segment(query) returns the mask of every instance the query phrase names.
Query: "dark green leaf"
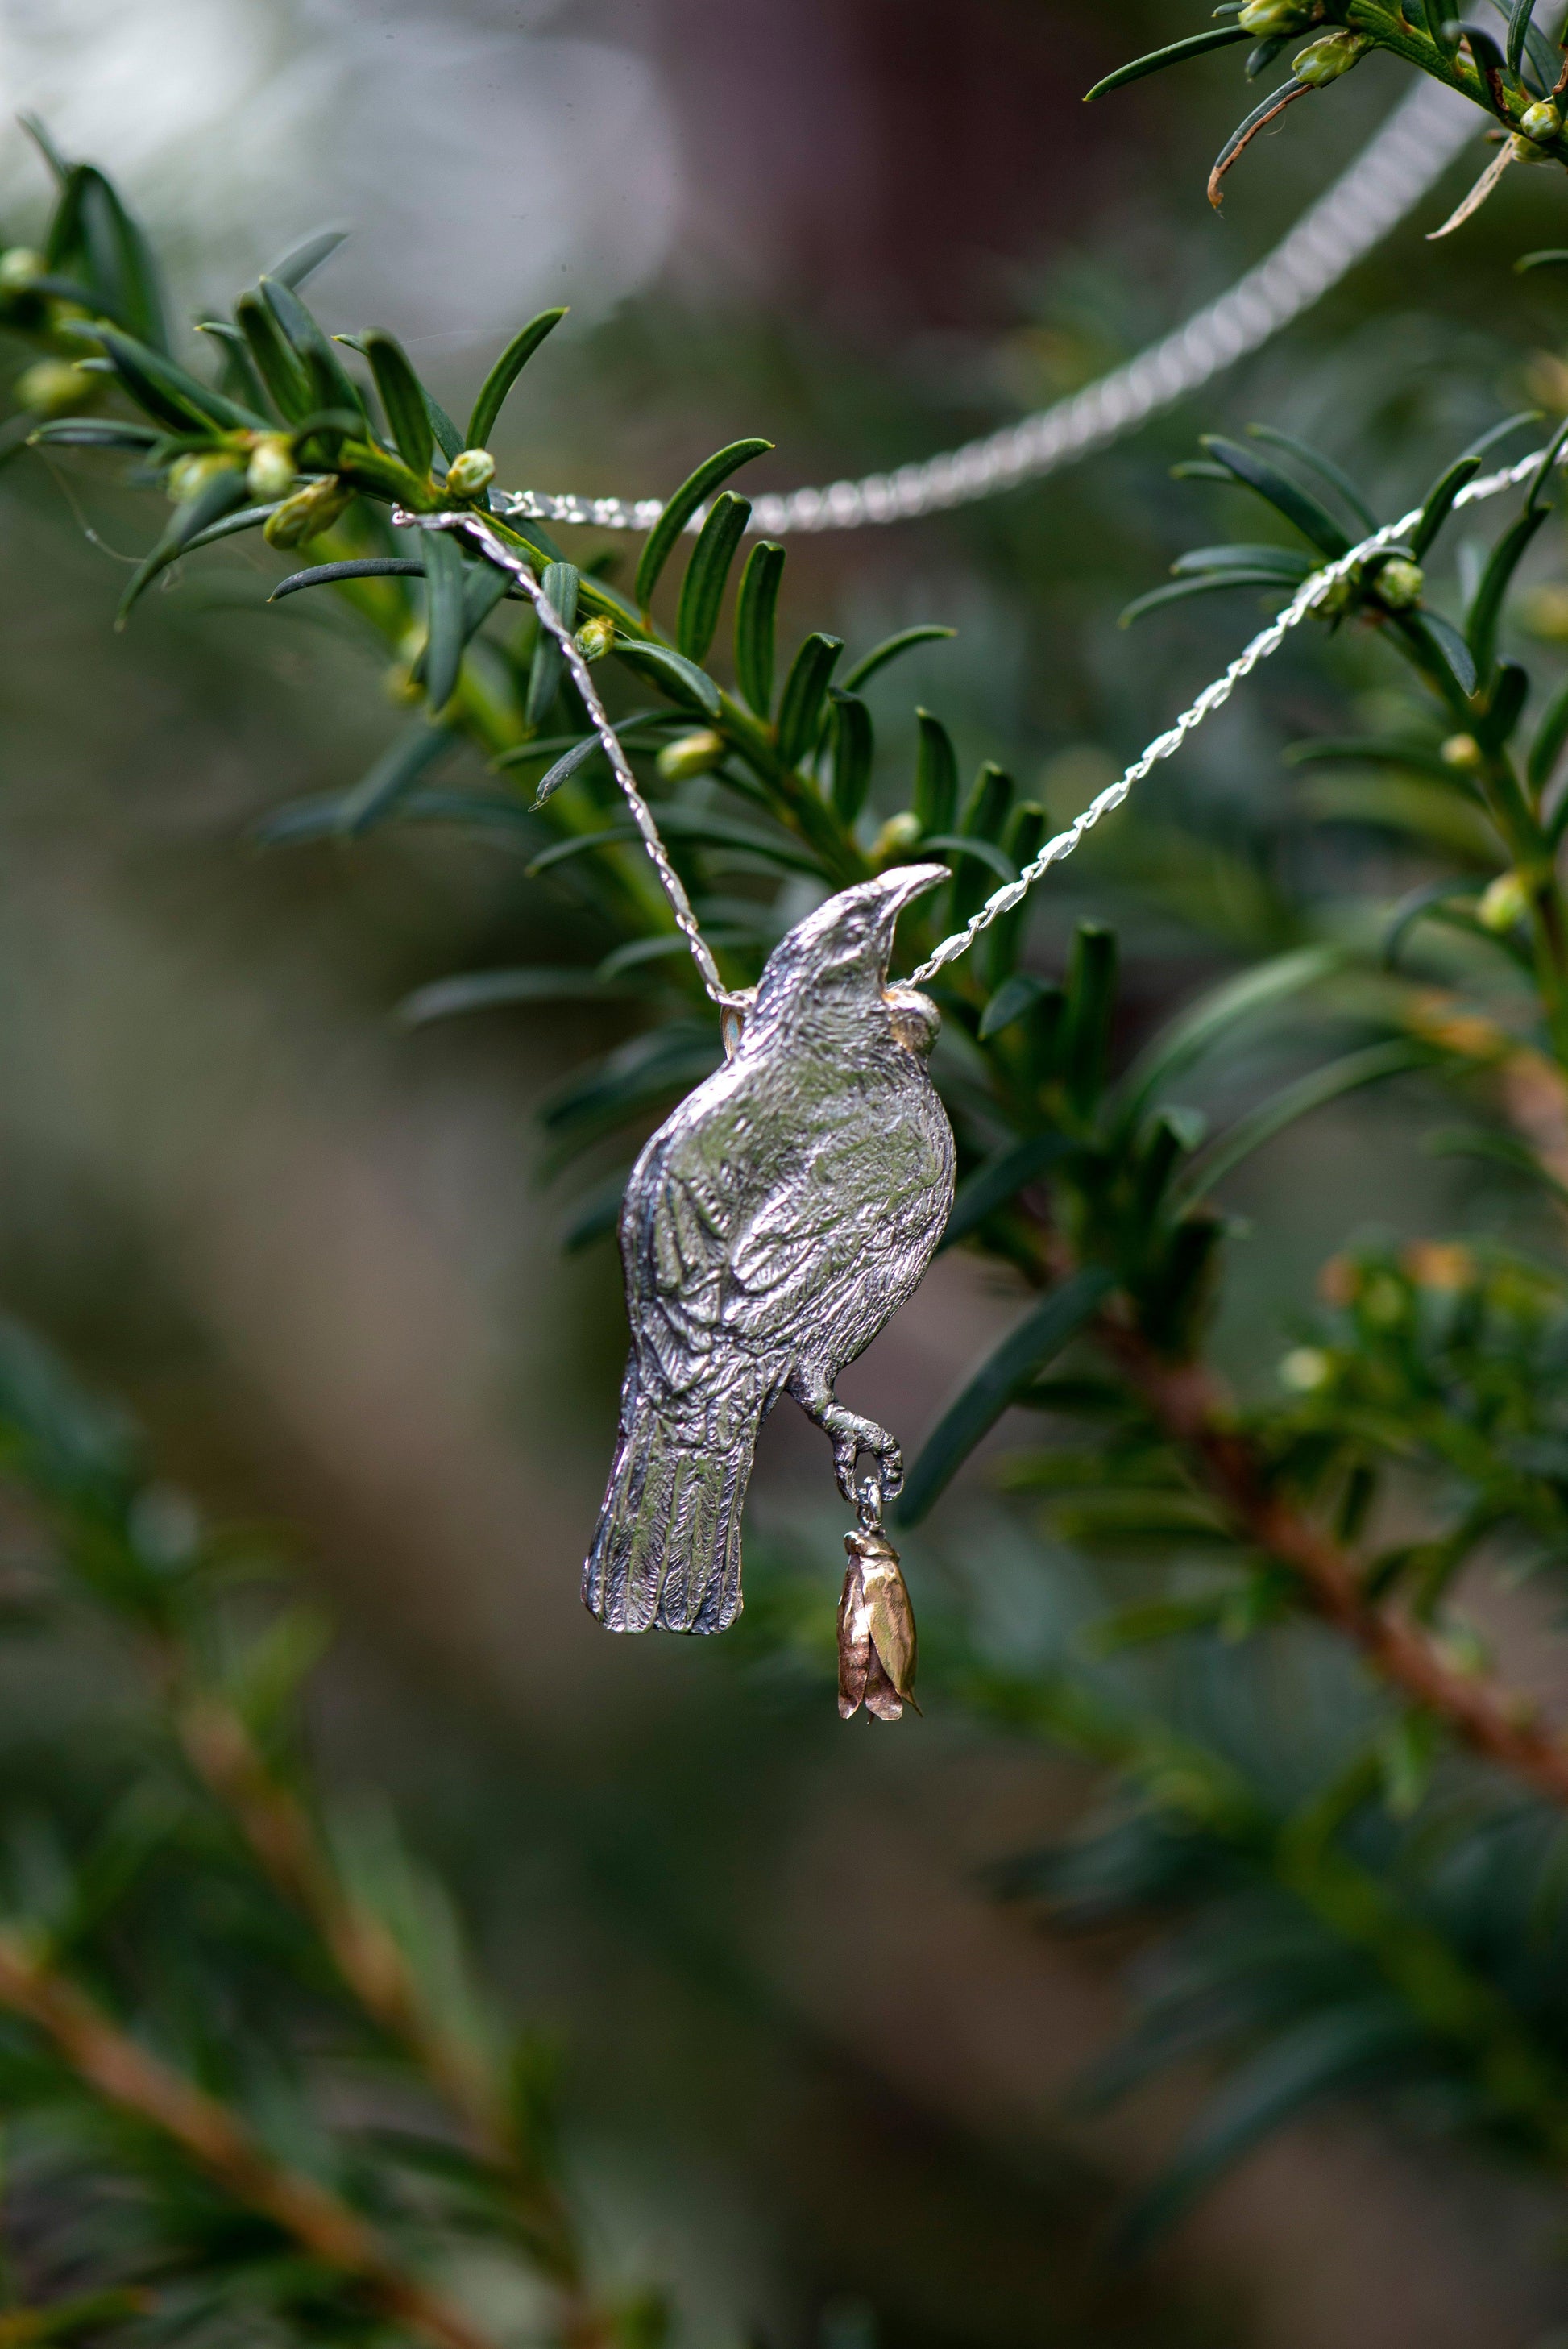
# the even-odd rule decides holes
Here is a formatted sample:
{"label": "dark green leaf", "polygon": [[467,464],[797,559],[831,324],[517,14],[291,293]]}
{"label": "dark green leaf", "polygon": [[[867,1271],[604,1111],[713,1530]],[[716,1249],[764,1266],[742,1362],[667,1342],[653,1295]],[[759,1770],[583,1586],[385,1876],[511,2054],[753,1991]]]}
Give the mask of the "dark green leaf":
{"label": "dark green leaf", "polygon": [[1128,2250],[1143,2247],[1175,2222],[1211,2185],[1246,2153],[1312,2103],[1378,2076],[1412,2050],[1417,2036],[1410,2020],[1391,2004],[1336,2007],[1309,2015],[1280,2033],[1214,2095],[1161,2178],[1141,2199],[1123,2232]]}
{"label": "dark green leaf", "polygon": [[1538,250],[1520,258],[1513,265],[1517,274],[1524,274],[1543,266],[1568,264],[1568,248],[1552,248]]}
{"label": "dark green leaf", "polygon": [[578,1254],[601,1238],[611,1237],[617,1229],[630,1170],[624,1166],[589,1188],[559,1234],[560,1245],[566,1255]]}
{"label": "dark green leaf", "polygon": [[1014,1195],[1072,1147],[1069,1138],[1058,1133],[1037,1134],[1004,1146],[958,1185],[950,1216],[939,1244],[938,1252],[958,1243],[1013,1199]]}
{"label": "dark green leaf", "polygon": [[592,968],[532,967],[465,974],[433,982],[414,991],[398,1005],[397,1017],[404,1025],[414,1027],[449,1017],[511,1005],[570,1001],[613,1001],[627,998],[633,990],[607,986]]}
{"label": "dark green leaf", "polygon": [[464,559],[451,534],[441,530],[425,533],[421,541],[427,580],[427,641],[422,678],[429,707],[436,713],[445,709],[457,687],[464,642]]}
{"label": "dark green leaf", "polygon": [[1246,970],[1211,991],[1163,1029],[1143,1050],[1118,1083],[1116,1103],[1117,1124],[1122,1132],[1135,1124],[1151,1096],[1191,1066],[1235,1025],[1298,995],[1345,965],[1341,948],[1315,946],[1279,956]]}
{"label": "dark green leaf", "polygon": [[1479,678],[1489,676],[1494,662],[1503,601],[1519,564],[1550,511],[1538,506],[1524,510],[1500,539],[1488,562],[1466,616],[1465,637]]}
{"label": "dark green leaf", "polygon": [[639,608],[645,613],[663,570],[689,518],[734,471],[756,457],[769,451],[774,444],[760,439],[747,439],[724,448],[700,464],[668,501],[645,544],[635,577],[634,595]]}
{"label": "dark green leaf", "polygon": [[1421,563],[1447,521],[1460,491],[1479,472],[1482,460],[1476,454],[1458,458],[1443,473],[1429,493],[1411,541],[1411,555],[1418,564]]}
{"label": "dark green leaf", "polygon": [[1212,167],[1209,178],[1212,202],[1219,203],[1218,183],[1253,136],[1286,107],[1309,93],[1312,86],[1293,77],[1268,96],[1238,124],[1222,148]]}
{"label": "dark green leaf", "polygon": [[368,832],[389,814],[451,745],[457,738],[444,728],[419,722],[395,741],[338,804],[337,832],[346,838]]}
{"label": "dark green leaf", "polygon": [[1186,576],[1212,572],[1264,572],[1297,584],[1315,570],[1313,560],[1296,549],[1257,543],[1242,543],[1200,548],[1181,556],[1171,566],[1174,575]]}
{"label": "dark green leaf", "polygon": [[1013,973],[992,995],[982,1016],[977,1031],[979,1040],[983,1042],[1009,1027],[1029,1011],[1047,990],[1047,984],[1029,973]]}
{"label": "dark green leaf", "polygon": [[592,1133],[610,1130],[626,1118],[675,1092],[683,1092],[718,1065],[722,1051],[717,1032],[706,1023],[677,1021],[633,1039],[585,1071],[575,1072],[545,1098],[539,1113],[545,1129],[561,1135],[586,1128]]}
{"label": "dark green leaf", "polygon": [[1368,534],[1377,529],[1377,517],[1350,477],[1326,455],[1292,435],[1269,425],[1254,423],[1246,428],[1250,438],[1260,440],[1292,455],[1340,494]]}
{"label": "dark green leaf", "polygon": [[1192,36],[1145,55],[1106,76],[1085,94],[1088,103],[1150,74],[1217,48],[1253,39],[1252,34],[1233,26],[1219,28]]}
{"label": "dark green leaf", "polygon": [[871,715],[864,701],[848,692],[831,690],[832,762],[831,802],[835,812],[846,827],[852,826],[864,805],[871,781],[874,754],[874,737]]}
{"label": "dark green leaf", "polygon": [[161,436],[151,428],[116,419],[84,417],[66,417],[37,424],[26,437],[38,444],[139,450],[154,446]]}
{"label": "dark green leaf", "polygon": [[1326,555],[1334,560],[1348,551],[1351,541],[1319,501],[1277,468],[1244,446],[1217,435],[1202,435],[1202,443],[1238,481],[1266,500]]}
{"label": "dark green leaf", "polygon": [[214,388],[201,383],[160,353],[103,321],[72,323],[64,329],[75,337],[100,341],[125,388],[139,404],[181,432],[217,427],[221,429],[263,429],[266,419],[242,408]]}
{"label": "dark green leaf", "polygon": [[1533,792],[1540,794],[1552,779],[1564,743],[1568,739],[1568,682],[1564,682],[1552,698],[1539,721],[1530,748],[1527,770],[1528,781]]}
{"label": "dark green leaf", "polygon": [[393,576],[425,576],[425,565],[418,560],[392,557],[363,557],[312,566],[286,577],[271,593],[267,601],[273,603],[306,588],[358,578]]}
{"label": "dark green leaf", "polygon": [[774,542],[760,541],[748,558],[738,595],[735,626],[735,667],[738,684],[750,709],[766,722],[770,716],[773,688],[777,605],[786,551]]}
{"label": "dark green leaf", "polygon": [[1370,736],[1340,738],[1315,737],[1287,746],[1281,755],[1285,764],[1292,767],[1342,763],[1383,768],[1418,774],[1453,788],[1456,771],[1443,761],[1439,750],[1429,740]]}
{"label": "dark green leaf", "polygon": [[105,175],[92,165],[79,165],[69,170],[46,247],[45,259],[48,269],[73,272],[86,281],[92,297],[89,305],[156,352],[167,354],[168,335],[156,263],[144,234]]}
{"label": "dark green leaf", "polygon": [[751,511],[750,502],[725,491],[714,500],[686,567],[679,598],[676,626],[676,645],[682,655],[699,663],[705,658],[716,631],[729,569],[743,536]]}
{"label": "dark green leaf", "polygon": [[843,640],[822,632],[812,632],[800,645],[781,691],[776,733],[778,752],[783,764],[792,768],[816,742],[830,677],[843,648]]}
{"label": "dark green leaf", "polygon": [[542,311],[519,331],[500,355],[482,383],[469,420],[466,447],[486,448],[507,395],[526,363],[567,313],[564,306]]}
{"label": "dark green leaf", "polygon": [[235,317],[256,371],[279,418],[289,426],[300,422],[315,409],[318,404],[310,383],[267,306],[253,294],[241,295],[235,305]]}
{"label": "dark green leaf", "polygon": [[1358,1049],[1284,1088],[1233,1124],[1205,1154],[1182,1192],[1188,1205],[1202,1196],[1242,1161],[1299,1119],[1351,1092],[1432,1063],[1434,1056],[1431,1046],[1404,1038]]}
{"label": "dark green leaf", "polygon": [[1239,587],[1273,588],[1284,594],[1292,584],[1277,571],[1258,568],[1224,573],[1211,573],[1200,577],[1184,579],[1149,592],[1130,603],[1119,616],[1119,625],[1126,628],[1153,611],[1199,595]]}
{"label": "dark green leaf", "polygon": [[1469,646],[1462,636],[1443,616],[1427,607],[1418,614],[1400,615],[1401,630],[1418,643],[1438,667],[1446,671],[1462,698],[1468,699],[1477,689],[1477,674]]}
{"label": "dark green leaf", "polygon": [[922,708],[916,713],[919,732],[913,808],[924,835],[949,833],[956,816],[958,777],[956,756],[950,736],[941,721]]}
{"label": "dark green leaf", "polygon": [[858,692],[882,668],[907,652],[923,644],[953,638],[956,631],[950,627],[928,624],[912,626],[883,641],[856,663],[843,680],[843,691]]}
{"label": "dark green leaf", "polygon": [[362,347],[371,369],[394,443],[413,473],[422,481],[428,475],[434,450],[434,434],[424,389],[399,343],[388,334],[374,330],[364,336]]}
{"label": "dark green leaf", "polygon": [[293,288],[269,277],[260,279],[260,292],[281,334],[295,356],[313,393],[311,406],[363,412],[363,400],[331,342]]}
{"label": "dark green leaf", "polygon": [[1118,954],[1115,934],[1099,924],[1084,923],[1078,928],[1068,976],[1062,1068],[1068,1098],[1081,1112],[1091,1108],[1105,1082],[1117,979]]}
{"label": "dark green leaf", "polygon": [[153,579],[183,553],[203,540],[210,525],[230,514],[244,497],[244,476],[235,470],[209,481],[194,498],[177,507],[160,541],[134,571],[119,602],[114,625],[122,627],[134,605]]}
{"label": "dark green leaf", "polygon": [[1011,777],[992,761],[983,763],[961,815],[958,826],[961,835],[998,841],[1005,827],[1016,790]]}
{"label": "dark green leaf", "polygon": [[603,751],[603,746],[596,732],[581,739],[552,764],[538,783],[532,803],[534,810],[542,808],[557,791],[594,754]]}
{"label": "dark green leaf", "polygon": [[896,1508],[897,1521],[905,1526],[917,1524],[928,1512],[958,1469],[1010,1404],[1083,1328],[1116,1286],[1114,1275],[1105,1267],[1084,1267],[1044,1299],[994,1351],[948,1406],[915,1463]]}
{"label": "dark green leaf", "polygon": [[927,850],[938,852],[950,863],[954,858],[969,859],[984,865],[1004,882],[1010,882],[1016,877],[1016,868],[997,844],[983,838],[956,833],[923,835],[921,844],[923,854]]}
{"label": "dark green leaf", "polygon": [[672,648],[660,645],[617,637],[614,649],[616,657],[647,680],[662,688],[679,703],[697,709],[712,719],[720,715],[720,688],[700,667]]}
{"label": "dark green leaf", "polygon": [[[537,631],[531,664],[526,699],[525,721],[531,730],[538,730],[555,698],[563,671],[563,657],[557,641],[541,619]],[[562,626],[569,630],[575,626],[581,582],[576,566],[559,561],[547,565],[541,579],[542,591]]]}
{"label": "dark green leaf", "polygon": [[[723,816],[665,805],[659,812],[660,829],[670,838],[689,841],[694,844],[759,858],[778,869],[820,877],[820,866],[811,853],[781,832],[770,832]],[[573,860],[589,850],[638,841],[641,835],[629,822],[553,844],[534,859],[530,870],[534,877]]]}
{"label": "dark green leaf", "polygon": [[284,256],[265,273],[270,278],[296,291],[346,241],[346,231],[328,230],[315,233],[290,249]]}

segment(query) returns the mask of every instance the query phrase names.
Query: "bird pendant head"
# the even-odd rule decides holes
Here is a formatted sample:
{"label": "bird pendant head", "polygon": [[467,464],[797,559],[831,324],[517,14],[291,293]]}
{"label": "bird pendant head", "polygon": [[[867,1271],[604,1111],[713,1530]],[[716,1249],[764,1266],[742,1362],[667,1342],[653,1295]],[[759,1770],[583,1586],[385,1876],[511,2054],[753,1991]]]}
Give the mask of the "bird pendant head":
{"label": "bird pendant head", "polygon": [[913,987],[886,984],[897,915],[909,901],[951,877],[944,864],[901,865],[831,896],[786,936],[769,957],[758,988],[750,1029],[787,1027],[826,1043],[874,1040],[886,1034],[923,1057],[931,1050],[940,1023],[935,1006]]}

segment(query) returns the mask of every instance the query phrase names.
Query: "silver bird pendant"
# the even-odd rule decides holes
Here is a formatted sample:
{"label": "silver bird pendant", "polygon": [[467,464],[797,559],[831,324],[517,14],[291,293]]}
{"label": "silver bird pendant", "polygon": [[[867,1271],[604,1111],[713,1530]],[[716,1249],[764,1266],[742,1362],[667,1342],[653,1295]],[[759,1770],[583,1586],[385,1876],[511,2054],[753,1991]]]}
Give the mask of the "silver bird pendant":
{"label": "silver bird pendant", "polygon": [[632,1335],[614,1461],[583,1578],[584,1604],[614,1631],[721,1632],[742,1609],[740,1520],[759,1425],[786,1391],[831,1439],[839,1487],[853,1502],[859,1454],[876,1458],[878,1496],[898,1491],[903,1462],[893,1437],[837,1402],[833,1383],[921,1281],[953,1204],[954,1149],[947,1117],[925,1067],[940,1022],[934,1005],[913,988],[886,983],[895,921],[904,904],[950,876],[942,865],[901,866],[833,896],[788,934],[769,957],[733,1055],[681,1104],[645,1147],[631,1174],[619,1227]]}

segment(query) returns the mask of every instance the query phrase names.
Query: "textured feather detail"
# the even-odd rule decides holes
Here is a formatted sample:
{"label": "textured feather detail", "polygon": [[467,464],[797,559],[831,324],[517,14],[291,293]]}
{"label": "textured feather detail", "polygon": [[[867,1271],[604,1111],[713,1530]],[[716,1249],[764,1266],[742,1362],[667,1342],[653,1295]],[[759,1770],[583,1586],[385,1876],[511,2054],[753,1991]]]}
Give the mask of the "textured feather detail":
{"label": "textured feather detail", "polygon": [[639,1632],[651,1628],[703,1634],[722,1631],[741,1609],[741,1516],[758,1430],[754,1416],[728,1433],[728,1441],[670,1422],[638,1391],[634,1376],[628,1379],[616,1453],[596,1532],[583,1571],[583,1603],[610,1630]]}

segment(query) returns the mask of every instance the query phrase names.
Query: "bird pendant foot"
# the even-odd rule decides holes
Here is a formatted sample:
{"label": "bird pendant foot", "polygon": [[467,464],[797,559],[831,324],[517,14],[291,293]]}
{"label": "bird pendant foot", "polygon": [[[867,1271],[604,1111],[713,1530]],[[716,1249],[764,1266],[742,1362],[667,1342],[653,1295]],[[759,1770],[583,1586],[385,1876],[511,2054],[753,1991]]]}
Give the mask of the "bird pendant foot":
{"label": "bird pendant foot", "polygon": [[902,1450],[896,1439],[876,1423],[854,1413],[837,1401],[829,1387],[810,1390],[790,1389],[810,1418],[823,1430],[832,1443],[836,1479],[844,1499],[856,1505],[861,1497],[855,1475],[860,1454],[868,1453],[876,1460],[881,1498],[891,1499],[902,1489],[903,1472]]}

